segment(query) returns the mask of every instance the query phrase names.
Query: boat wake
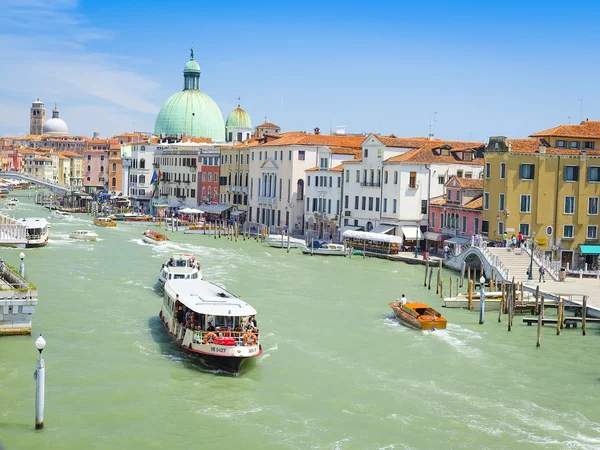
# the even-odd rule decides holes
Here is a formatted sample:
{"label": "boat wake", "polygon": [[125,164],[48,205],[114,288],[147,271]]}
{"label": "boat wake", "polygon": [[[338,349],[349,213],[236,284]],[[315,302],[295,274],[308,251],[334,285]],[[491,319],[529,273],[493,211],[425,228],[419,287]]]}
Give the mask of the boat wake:
{"label": "boat wake", "polygon": [[423,335],[437,338],[449,345],[457,352],[472,358],[479,358],[483,356],[481,350],[472,345],[473,341],[482,339],[481,335],[473,331],[454,324],[448,324],[446,329],[436,330],[433,332],[424,332]]}

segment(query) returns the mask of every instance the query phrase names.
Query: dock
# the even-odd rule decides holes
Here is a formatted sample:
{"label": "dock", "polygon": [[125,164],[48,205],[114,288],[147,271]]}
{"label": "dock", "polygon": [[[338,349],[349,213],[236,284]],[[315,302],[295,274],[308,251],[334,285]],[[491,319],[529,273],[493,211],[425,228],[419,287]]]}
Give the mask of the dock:
{"label": "dock", "polygon": [[[582,317],[565,317],[562,323],[567,328],[577,328],[577,324],[582,323],[583,319]],[[559,323],[557,318],[545,318],[540,320],[542,325],[551,324],[556,325]],[[523,323],[526,323],[529,327],[533,324],[538,324],[539,318],[523,318]],[[586,323],[600,323],[600,318],[586,318]]]}
{"label": "dock", "polygon": [[9,247],[25,248],[27,242],[26,237],[27,229],[25,225],[10,217],[0,213],[0,246]]}
{"label": "dock", "polygon": [[32,317],[38,301],[38,294],[37,290],[31,283],[21,276],[14,270],[8,266],[5,266],[3,271],[0,275],[0,336],[11,335],[31,335]]}

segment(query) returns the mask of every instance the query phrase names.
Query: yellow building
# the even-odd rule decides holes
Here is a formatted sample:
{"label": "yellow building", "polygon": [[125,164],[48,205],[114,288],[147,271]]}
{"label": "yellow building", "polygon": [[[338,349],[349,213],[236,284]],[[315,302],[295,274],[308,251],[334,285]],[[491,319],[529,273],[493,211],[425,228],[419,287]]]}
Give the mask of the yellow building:
{"label": "yellow building", "polygon": [[[510,238],[520,232],[527,238],[535,235],[539,250],[545,251],[547,255],[574,269],[583,268],[587,262],[589,270],[595,268],[600,251],[599,232],[600,218],[599,213],[600,183],[600,150],[586,149],[586,145],[595,146],[596,141],[586,135],[578,137],[572,136],[567,142],[580,142],[580,148],[568,144],[562,147],[551,147],[549,141],[556,142],[556,137],[543,131],[528,139],[507,139],[503,137],[491,137],[485,152],[483,212],[483,231],[491,241],[501,242],[504,231]],[[545,137],[537,136],[544,133]]]}
{"label": "yellow building", "polygon": [[[79,188],[83,188],[83,156],[75,152],[71,151],[61,151],[59,154],[69,159],[69,172],[68,176],[70,187]],[[64,167],[66,168],[66,164]]]}
{"label": "yellow building", "polygon": [[71,169],[70,162],[71,162],[70,158],[66,156],[59,153],[58,156],[58,183],[68,185],[70,185],[70,177]]}

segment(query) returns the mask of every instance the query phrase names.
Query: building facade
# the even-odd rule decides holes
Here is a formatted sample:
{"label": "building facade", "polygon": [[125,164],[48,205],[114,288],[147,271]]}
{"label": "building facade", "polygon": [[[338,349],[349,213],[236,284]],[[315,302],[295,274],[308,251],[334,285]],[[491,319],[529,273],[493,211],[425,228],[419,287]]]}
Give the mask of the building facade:
{"label": "building facade", "polygon": [[107,174],[108,154],[108,150],[93,150],[89,149],[84,151],[83,156],[83,161],[85,173],[83,185],[86,192],[91,193],[104,190],[107,184]]}
{"label": "building facade", "polygon": [[237,211],[247,211],[248,207],[249,171],[250,153],[250,149],[259,145],[256,139],[249,142],[241,143],[231,147],[219,147],[221,157],[220,164],[220,203],[228,205]]}
{"label": "building facade", "polygon": [[109,152],[108,164],[107,169],[108,185],[108,189],[110,193],[117,194],[121,192],[122,180],[122,167],[121,148],[121,144],[111,144]]}

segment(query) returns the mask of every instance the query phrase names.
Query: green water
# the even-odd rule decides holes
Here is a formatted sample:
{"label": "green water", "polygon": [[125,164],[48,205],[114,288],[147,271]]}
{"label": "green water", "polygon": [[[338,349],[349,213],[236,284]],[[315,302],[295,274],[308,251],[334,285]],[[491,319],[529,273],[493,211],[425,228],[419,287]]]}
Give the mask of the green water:
{"label": "green water", "polygon": [[[553,327],[544,328],[541,348],[535,349],[536,327],[525,327],[517,316],[512,333],[490,311],[483,326],[478,325],[478,314],[457,310],[441,310],[449,321],[448,330],[425,334],[399,326],[386,302],[402,295],[440,306],[436,293],[422,288],[423,267],[372,259],[311,257],[267,247],[253,241],[237,242],[205,236],[174,233],[170,247],[160,248],[143,244],[138,237],[145,226],[119,224],[116,229],[96,229],[102,240],[94,243],[72,242],[67,236],[71,230],[90,227],[90,218],[81,215],[71,224],[52,221],[51,240],[46,248],[25,250],[27,275],[39,288],[40,300],[35,313],[33,336],[0,338],[0,441],[6,449],[144,449],[158,448],[351,449],[405,449],[600,448],[600,424],[598,352],[600,336],[597,326],[590,327],[586,338],[578,330],[566,330],[558,337]],[[170,252],[194,252],[203,264],[206,278],[243,297],[257,309],[264,353],[236,377],[214,374],[179,352],[163,331],[157,317],[161,299],[155,288],[158,270]],[[37,356],[33,341],[40,332],[46,339],[46,429],[33,430],[35,384],[32,377]],[[23,201],[16,216],[49,216],[47,210]],[[17,267],[19,249],[0,249],[0,255]]]}

